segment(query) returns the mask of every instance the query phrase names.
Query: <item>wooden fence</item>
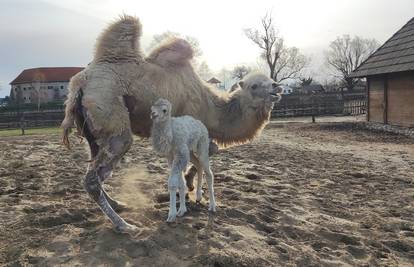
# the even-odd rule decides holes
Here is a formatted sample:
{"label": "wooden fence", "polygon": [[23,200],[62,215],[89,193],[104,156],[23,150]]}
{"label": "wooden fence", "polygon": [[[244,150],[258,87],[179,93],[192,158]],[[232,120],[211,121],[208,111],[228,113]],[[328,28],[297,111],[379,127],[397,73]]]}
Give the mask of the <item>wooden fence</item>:
{"label": "wooden fence", "polygon": [[12,112],[0,113],[0,129],[10,129],[23,128],[29,128],[48,127],[59,126],[62,121],[64,117],[64,110],[48,110],[50,111],[28,112]]}
{"label": "wooden fence", "polygon": [[[281,102],[276,104],[272,112],[272,117],[316,116],[325,115],[357,115],[366,113],[367,105],[364,94],[352,94],[346,95],[336,94],[325,94],[299,95],[293,95],[283,96]],[[24,111],[0,112],[0,129],[9,129],[47,127],[59,126],[64,117],[64,109],[57,109],[55,110],[31,111]]]}
{"label": "wooden fence", "polygon": [[276,104],[272,112],[272,117],[285,117],[308,116],[333,115],[358,115],[366,113],[366,102],[365,95],[361,94],[360,95],[344,96],[340,94],[317,94],[313,95],[291,95],[282,97],[282,101]]}

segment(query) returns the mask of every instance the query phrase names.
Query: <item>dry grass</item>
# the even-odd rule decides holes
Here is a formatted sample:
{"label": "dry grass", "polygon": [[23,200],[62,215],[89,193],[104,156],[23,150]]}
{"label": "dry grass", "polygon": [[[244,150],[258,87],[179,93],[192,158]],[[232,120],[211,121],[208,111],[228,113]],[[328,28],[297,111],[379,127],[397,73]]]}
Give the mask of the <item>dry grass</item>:
{"label": "dry grass", "polygon": [[[61,129],[57,127],[49,127],[47,128],[42,128],[26,129],[25,131],[25,135],[44,135],[55,134],[59,134],[61,133]],[[2,137],[21,136],[22,134],[21,129],[13,129],[11,130],[0,130],[0,138]]]}

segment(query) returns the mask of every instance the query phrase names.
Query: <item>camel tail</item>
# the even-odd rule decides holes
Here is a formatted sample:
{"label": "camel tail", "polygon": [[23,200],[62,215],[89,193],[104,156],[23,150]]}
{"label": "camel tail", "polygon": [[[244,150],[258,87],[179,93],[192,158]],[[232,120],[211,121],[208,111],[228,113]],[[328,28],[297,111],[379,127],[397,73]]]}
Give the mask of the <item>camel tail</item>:
{"label": "camel tail", "polygon": [[61,124],[61,127],[63,131],[62,136],[62,144],[70,150],[70,145],[69,136],[72,127],[74,127],[76,107],[77,103],[81,100],[81,90],[86,84],[86,77],[85,70],[78,73],[72,77],[69,83],[68,90],[69,91],[67,99],[65,102],[65,115],[64,119]]}
{"label": "camel tail", "polygon": [[124,15],[106,28],[101,34],[96,43],[94,60],[98,62],[115,62],[135,60],[140,55],[139,38],[141,35],[141,25],[138,18],[132,16]]}

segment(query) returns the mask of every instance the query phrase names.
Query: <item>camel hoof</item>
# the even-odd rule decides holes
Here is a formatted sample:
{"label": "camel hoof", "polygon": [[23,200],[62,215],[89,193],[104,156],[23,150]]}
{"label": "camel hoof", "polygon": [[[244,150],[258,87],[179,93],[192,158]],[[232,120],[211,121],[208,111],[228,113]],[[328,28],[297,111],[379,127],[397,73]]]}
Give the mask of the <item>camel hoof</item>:
{"label": "camel hoof", "polygon": [[187,211],[187,209],[185,208],[182,209],[180,208],[177,213],[178,218],[179,217],[182,217]]}
{"label": "camel hoof", "polygon": [[216,207],[214,206],[210,206],[208,210],[210,213],[215,213],[216,211]]}
{"label": "camel hoof", "polygon": [[174,223],[176,219],[176,215],[172,216],[169,216],[166,221],[168,223]]}
{"label": "camel hoof", "polygon": [[190,192],[194,191],[195,188],[194,185],[187,185],[188,191]]}
{"label": "camel hoof", "polygon": [[115,227],[115,231],[118,233],[128,234],[132,236],[134,236],[140,234],[141,231],[137,226],[129,224],[127,224],[121,227],[119,226]]}

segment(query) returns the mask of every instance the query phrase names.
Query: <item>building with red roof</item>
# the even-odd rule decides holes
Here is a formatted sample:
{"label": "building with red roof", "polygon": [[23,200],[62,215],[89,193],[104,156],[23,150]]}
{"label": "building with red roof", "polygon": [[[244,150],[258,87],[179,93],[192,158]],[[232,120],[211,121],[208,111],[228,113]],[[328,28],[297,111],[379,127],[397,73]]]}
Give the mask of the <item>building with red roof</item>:
{"label": "building with red roof", "polygon": [[10,83],[11,87],[10,98],[15,101],[19,101],[21,103],[43,103],[53,101],[60,101],[66,98],[68,91],[68,84],[71,77],[84,69],[81,67],[40,67],[42,68],[25,69]]}

